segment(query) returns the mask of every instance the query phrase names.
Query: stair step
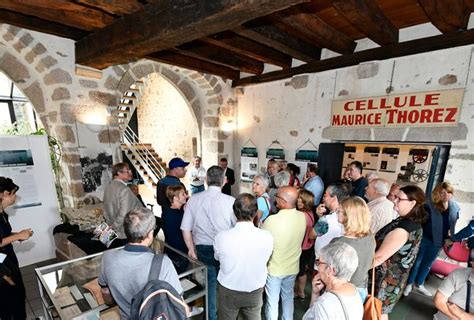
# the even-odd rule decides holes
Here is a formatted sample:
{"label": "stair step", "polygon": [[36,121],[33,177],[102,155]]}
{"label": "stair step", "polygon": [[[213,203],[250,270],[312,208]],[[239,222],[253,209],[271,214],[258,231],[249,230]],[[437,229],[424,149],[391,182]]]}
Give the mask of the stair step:
{"label": "stair step", "polygon": [[136,88],[131,88],[131,87],[125,91],[127,92],[131,92],[135,94],[138,93],[140,93],[140,89]]}
{"label": "stair step", "polygon": [[116,107],[118,108],[113,109],[112,112],[115,111],[123,111],[130,112],[131,110],[131,106],[129,105],[120,105],[118,106]]}
{"label": "stair step", "polygon": [[127,110],[113,110],[111,113],[112,116],[129,115],[129,111]]}
{"label": "stair step", "polygon": [[136,101],[137,99],[137,97],[133,95],[132,96],[128,96],[124,95],[121,98],[121,100],[123,100]]}
{"label": "stair step", "polygon": [[134,105],[133,101],[120,101],[118,105],[118,107],[132,107]]}

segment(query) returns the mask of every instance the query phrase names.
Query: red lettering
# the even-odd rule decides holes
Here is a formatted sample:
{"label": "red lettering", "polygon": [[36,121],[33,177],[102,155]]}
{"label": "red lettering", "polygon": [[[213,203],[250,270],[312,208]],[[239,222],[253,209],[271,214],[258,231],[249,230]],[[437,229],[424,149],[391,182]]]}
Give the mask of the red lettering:
{"label": "red lettering", "polygon": [[377,124],[380,125],[381,123],[381,118],[382,114],[381,113],[377,113],[375,116],[375,123],[373,124]]}
{"label": "red lettering", "polygon": [[421,109],[420,123],[430,123],[433,112],[431,109],[423,109],[422,111]]}
{"label": "red lettering", "polygon": [[408,120],[410,123],[414,123],[418,122],[420,115],[419,111],[417,110],[413,110],[408,113]]}
{"label": "red lettering", "polygon": [[421,103],[416,104],[418,103],[416,103],[417,97],[418,96],[410,96],[409,102],[409,106],[412,107],[417,106],[421,106]]}
{"label": "red lettering", "polygon": [[361,114],[357,114],[355,117],[355,125],[361,125],[365,124],[363,122],[363,115]]}
{"label": "red lettering", "polygon": [[395,115],[398,111],[394,109],[389,109],[391,110],[387,110],[386,113],[388,115],[388,119],[387,124],[393,124],[395,121]]}
{"label": "red lettering", "polygon": [[439,105],[438,99],[439,100],[440,93],[435,93],[433,94],[428,94],[425,96],[425,100],[424,105],[427,106],[435,105]]}
{"label": "red lettering", "polygon": [[342,116],[339,115],[333,115],[332,120],[332,126],[337,126],[341,125],[341,121],[340,117]]}
{"label": "red lettering", "polygon": [[405,106],[407,102],[407,98],[406,96],[402,98],[404,98],[403,104],[401,104],[401,97],[395,97],[394,100],[394,106],[399,108]]}
{"label": "red lettering", "polygon": [[354,101],[348,101],[350,102],[346,102],[344,105],[344,110],[347,111],[353,111],[353,109],[349,108],[350,105],[354,103]]}
{"label": "red lettering", "polygon": [[388,98],[382,98],[380,101],[380,109],[388,109],[392,107],[390,105],[386,105],[387,99]]}
{"label": "red lettering", "polygon": [[376,114],[371,113],[372,114],[368,114],[366,123],[371,125],[374,124],[372,117],[373,119],[375,115]]}
{"label": "red lettering", "polygon": [[364,110],[366,109],[362,107],[365,107],[366,100],[358,100],[356,103],[356,110]]}
{"label": "red lettering", "polygon": [[442,118],[444,109],[442,108],[436,108],[438,109],[434,109],[433,123],[440,123],[444,120]]}
{"label": "red lettering", "polygon": [[455,122],[455,116],[457,113],[458,109],[456,108],[446,108],[446,110],[448,113],[445,119],[445,122]]}
{"label": "red lettering", "polygon": [[348,125],[347,120],[347,116],[343,116],[342,119],[341,125],[346,126]]}
{"label": "red lettering", "polygon": [[407,111],[400,111],[398,112],[397,123],[406,123],[407,121]]}
{"label": "red lettering", "polygon": [[374,102],[371,98],[369,101],[368,99],[368,104],[367,109],[369,110],[373,110],[378,108],[375,106],[373,106],[373,102]]}

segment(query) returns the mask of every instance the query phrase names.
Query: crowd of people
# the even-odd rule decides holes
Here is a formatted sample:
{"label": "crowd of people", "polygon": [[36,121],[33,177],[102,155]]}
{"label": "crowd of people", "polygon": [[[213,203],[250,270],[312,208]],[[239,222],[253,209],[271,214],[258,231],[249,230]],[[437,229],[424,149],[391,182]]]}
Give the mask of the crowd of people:
{"label": "crowd of people", "polygon": [[[474,222],[456,234],[455,228],[459,215],[459,206],[453,199],[454,189],[448,182],[439,183],[428,196],[416,185],[399,186],[373,175],[363,176],[363,165],[357,161],[350,163],[341,180],[324,186],[316,165],[310,163],[302,181],[298,178],[299,168],[293,164],[269,159],[265,174],[254,176],[251,193],[243,193],[234,198],[231,194],[231,187],[235,180],[233,170],[227,167],[227,158],[205,170],[201,165],[202,159],[195,156],[190,174],[190,196],[180,179],[185,177],[189,163],[178,157],[169,162],[169,173],[157,184],[157,201],[162,209],[161,226],[167,243],[172,247],[207,265],[208,319],[236,319],[239,312],[247,319],[260,319],[263,311],[266,319],[293,319],[295,299],[310,299],[310,306],[302,319],[362,319],[366,297],[370,294],[382,301],[382,318],[387,319],[401,296],[410,294],[414,290],[427,296],[434,295],[424,285],[429,270],[446,240],[467,240],[472,249]],[[115,229],[125,248],[105,253],[99,279],[104,295],[112,295],[119,306],[122,319],[129,319],[131,299],[146,283],[154,254],[149,247],[154,238],[158,221],[126,185],[131,171],[125,163],[113,165],[114,180],[105,190],[104,205],[106,222]],[[464,303],[467,290],[471,285],[467,280],[474,280],[474,268],[463,268],[448,276],[435,293],[434,302],[439,311],[435,319],[463,319],[470,316],[468,307],[473,308],[472,301]],[[14,203],[17,186],[9,179],[0,177],[0,253],[5,253],[19,269],[10,243],[27,239],[34,233],[30,230],[12,233],[4,208]],[[173,251],[168,252],[158,273],[161,280],[168,282],[181,294],[183,290],[178,280],[178,274],[186,270],[189,261]],[[13,292],[12,299],[25,300],[21,274],[13,273],[11,279],[19,284],[14,290],[0,286],[1,292]],[[304,293],[308,280],[312,285],[311,298]],[[2,304],[0,318],[6,319],[11,309],[4,309]],[[369,291],[373,283],[374,293]]]}

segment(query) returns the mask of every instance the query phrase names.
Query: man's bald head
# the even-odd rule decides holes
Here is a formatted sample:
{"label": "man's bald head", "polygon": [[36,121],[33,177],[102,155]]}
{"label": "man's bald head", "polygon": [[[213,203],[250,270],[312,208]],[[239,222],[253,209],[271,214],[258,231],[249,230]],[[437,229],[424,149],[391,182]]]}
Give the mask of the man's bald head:
{"label": "man's bald head", "polygon": [[277,197],[278,202],[277,203],[279,208],[284,209],[292,209],[296,207],[296,205],[298,197],[298,192],[296,188],[291,186],[286,186],[278,188]]}

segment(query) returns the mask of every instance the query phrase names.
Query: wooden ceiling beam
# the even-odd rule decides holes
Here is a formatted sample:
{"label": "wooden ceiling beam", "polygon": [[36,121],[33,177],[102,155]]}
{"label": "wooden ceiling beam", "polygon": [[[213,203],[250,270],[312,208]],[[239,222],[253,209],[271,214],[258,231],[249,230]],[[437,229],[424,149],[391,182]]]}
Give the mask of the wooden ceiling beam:
{"label": "wooden ceiling beam", "polygon": [[199,41],[195,41],[190,43],[182,45],[176,48],[179,53],[196,58],[207,61],[211,63],[220,64],[230,68],[253,74],[261,74],[264,68],[263,63],[254,59],[220,48],[216,46],[203,43]]}
{"label": "wooden ceiling beam", "polygon": [[353,25],[372,40],[380,45],[385,45],[398,42],[398,30],[384,13],[377,3],[377,0],[332,0],[332,3],[335,9]]}
{"label": "wooden ceiling beam", "polygon": [[0,23],[5,23],[19,27],[31,30],[54,35],[57,36],[77,40],[87,35],[87,32],[81,30],[38,18],[19,13],[6,10],[0,9]]}
{"label": "wooden ceiling beam", "polygon": [[143,4],[136,0],[75,0],[75,2],[83,4],[100,9],[106,12],[116,15],[125,15],[130,14],[143,8]]}
{"label": "wooden ceiling beam", "polygon": [[162,0],[149,3],[141,10],[117,20],[111,25],[95,32],[76,43],[76,63],[100,69],[113,65],[127,62],[138,57],[142,57],[150,53],[168,49],[213,34],[238,27],[245,22],[308,0],[258,0],[246,1],[224,0]]}
{"label": "wooden ceiling beam", "polygon": [[275,49],[295,58],[306,62],[318,60],[320,59],[321,52],[321,48],[316,47],[302,40],[296,38],[290,35],[286,32],[272,25],[247,25],[231,30],[240,35]]}
{"label": "wooden ceiling beam", "polygon": [[302,12],[295,8],[296,9],[285,10],[285,12],[278,12],[271,15],[272,19],[278,27],[293,35],[321,48],[327,48],[333,51],[343,54],[352,53],[356,47],[356,43],[349,37],[331,26],[314,14]]}
{"label": "wooden ceiling beam", "polygon": [[292,59],[290,56],[272,48],[231,32],[223,32],[201,39],[202,41],[228,50],[257,60],[263,62],[279,66],[283,68],[287,68],[291,67]]}
{"label": "wooden ceiling beam", "polygon": [[23,14],[33,16],[45,20],[83,30],[91,31],[102,28],[110,24],[114,21],[114,17],[99,10],[95,10],[67,0],[44,0],[40,1],[36,0],[24,0],[20,1],[12,0],[0,0],[0,9],[4,9],[19,12]]}
{"label": "wooden ceiling beam", "polygon": [[300,74],[321,72],[355,65],[365,62],[377,60],[382,60],[417,54],[466,45],[474,44],[474,29],[469,30],[445,34],[388,45],[376,48],[353,53],[349,55],[345,55],[308,63],[294,68],[277,71],[269,72],[259,76],[248,77],[233,81],[233,87],[249,85],[285,79]]}
{"label": "wooden ceiling beam", "polygon": [[461,30],[466,30],[471,11],[463,0],[417,0],[435,27],[443,33],[446,33]]}
{"label": "wooden ceiling beam", "polygon": [[234,80],[239,79],[240,75],[239,71],[226,67],[215,64],[199,59],[192,57],[186,56],[171,50],[167,50],[159,52],[152,53],[146,56],[145,58],[155,61],[162,62],[173,65],[185,68],[219,76],[228,79]]}

